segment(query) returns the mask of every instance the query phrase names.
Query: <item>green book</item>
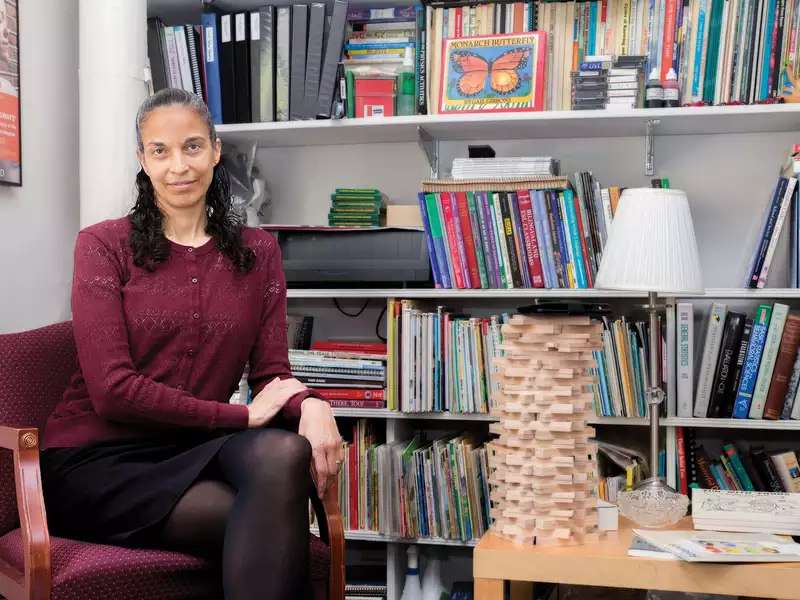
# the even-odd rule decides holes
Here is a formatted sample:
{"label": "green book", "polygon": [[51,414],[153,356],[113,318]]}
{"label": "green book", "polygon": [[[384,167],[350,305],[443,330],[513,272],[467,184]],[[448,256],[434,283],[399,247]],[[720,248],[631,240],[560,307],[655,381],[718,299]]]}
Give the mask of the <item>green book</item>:
{"label": "green book", "polygon": [[473,192],[466,192],[471,227],[473,235],[473,243],[475,248],[481,288],[486,290],[489,286],[483,243],[480,233],[480,226],[475,198]]}

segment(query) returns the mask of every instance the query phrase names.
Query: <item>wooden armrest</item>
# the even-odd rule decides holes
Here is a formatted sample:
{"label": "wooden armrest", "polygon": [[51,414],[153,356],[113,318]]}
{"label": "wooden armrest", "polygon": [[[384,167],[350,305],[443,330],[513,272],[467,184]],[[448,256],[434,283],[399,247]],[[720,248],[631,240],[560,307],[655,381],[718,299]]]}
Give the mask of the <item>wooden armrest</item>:
{"label": "wooden armrest", "polygon": [[[338,497],[338,477],[332,477],[320,503],[318,496],[310,499],[317,518],[322,539],[328,543],[330,554],[329,600],[344,600],[345,574],[345,545],[343,521],[341,515]],[[311,475],[316,487],[316,473],[312,464]]]}
{"label": "wooden armrest", "polygon": [[[12,451],[17,504],[21,529],[24,557],[24,574],[19,573],[8,565],[0,565],[0,593],[13,599],[49,600],[51,587],[50,546],[49,532],[47,526],[43,495],[39,459],[39,436],[37,428],[14,428],[0,425],[0,447]],[[13,586],[12,581],[21,582],[21,587]]]}

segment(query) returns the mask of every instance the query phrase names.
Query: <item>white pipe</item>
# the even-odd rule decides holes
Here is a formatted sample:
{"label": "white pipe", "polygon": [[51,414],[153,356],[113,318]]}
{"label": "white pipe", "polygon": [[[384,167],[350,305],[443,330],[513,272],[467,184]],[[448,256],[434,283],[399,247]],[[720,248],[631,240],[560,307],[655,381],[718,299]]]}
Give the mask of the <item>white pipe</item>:
{"label": "white pipe", "polygon": [[132,206],[135,176],[138,169],[135,153],[135,117],[138,107],[147,95],[144,73],[147,58],[146,37],[147,0],[80,0],[79,13],[80,173],[80,226],[84,227],[102,220],[124,216]]}

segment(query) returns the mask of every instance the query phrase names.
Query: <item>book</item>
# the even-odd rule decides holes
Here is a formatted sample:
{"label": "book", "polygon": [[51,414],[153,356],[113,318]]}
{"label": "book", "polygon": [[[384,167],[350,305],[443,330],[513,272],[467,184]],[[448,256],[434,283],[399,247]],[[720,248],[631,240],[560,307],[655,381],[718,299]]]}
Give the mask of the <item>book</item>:
{"label": "book", "polygon": [[800,466],[798,462],[797,456],[794,451],[786,451],[778,453],[771,454],[770,459],[781,482],[783,487],[787,492],[796,493],[800,492]]}
{"label": "book", "polygon": [[757,380],[762,355],[772,313],[772,306],[762,303],[757,309],[747,353],[741,375],[734,405],[733,418],[749,418],[750,407]]}
{"label": "book", "polygon": [[689,303],[677,303],[677,333],[678,343],[677,370],[677,417],[691,417],[693,410],[694,344],[694,320],[693,305]]}
{"label": "book", "polygon": [[213,122],[218,125],[223,123],[222,93],[220,75],[220,61],[218,21],[217,15],[212,12],[203,12],[201,18],[203,37],[203,53],[205,64],[204,70],[206,79],[206,100]]}
{"label": "book", "polygon": [[765,404],[773,374],[774,368],[778,354],[784,327],[788,314],[789,307],[784,304],[776,303],[774,304],[763,352],[749,413],[749,418],[754,419],[763,418]]}
{"label": "book", "polygon": [[763,418],[774,420],[780,418],[782,411],[794,364],[798,354],[798,344],[800,344],[800,316],[789,314],[786,320],[773,372],[772,379],[764,406]]}
{"label": "book", "polygon": [[667,552],[648,542],[638,535],[633,535],[632,538],[631,544],[627,552],[628,556],[653,558],[663,560],[679,560],[676,556],[671,553]]}
{"label": "book", "polygon": [[725,324],[716,367],[707,414],[703,416],[714,418],[725,416],[724,411],[727,404],[733,382],[733,373],[740,348],[745,319],[745,315],[731,311],[726,315]]}
{"label": "book", "polygon": [[290,117],[290,102],[291,64],[290,59],[291,49],[292,23],[291,18],[292,14],[290,6],[278,6],[276,18],[277,25],[276,34],[275,67],[275,97],[276,121],[288,121]]}
{"label": "book", "polygon": [[323,45],[325,30],[325,3],[313,2],[309,6],[309,15],[307,39],[307,47],[303,102],[303,118],[313,119],[317,116],[323,56]]}
{"label": "book", "polygon": [[698,379],[693,413],[694,417],[703,418],[707,416],[709,404],[713,390],[714,376],[723,336],[727,308],[727,304],[714,302],[710,311],[707,325],[705,342]]}
{"label": "book", "polygon": [[234,48],[235,44],[233,29],[233,15],[229,14],[218,15],[219,45],[219,65],[221,89],[222,119],[223,123],[237,123],[237,95],[235,56]]}
{"label": "book", "polygon": [[755,468],[759,473],[768,491],[779,492],[784,492],[788,491],[784,487],[773,463],[770,457],[766,452],[763,447],[751,447],[750,452]]}
{"label": "book", "polygon": [[330,20],[319,86],[318,101],[316,111],[317,116],[325,118],[331,117],[332,106],[337,77],[337,68],[341,54],[346,25],[346,16],[348,5],[347,0],[334,0],[332,14]]}
{"label": "book", "polygon": [[788,535],[797,535],[800,531],[800,495],[777,492],[752,492],[694,489],[692,493],[692,518],[695,529],[741,532],[755,532]]}
{"label": "book", "polygon": [[685,561],[693,562],[800,562],[800,544],[792,543],[791,538],[761,533],[748,533],[709,531],[667,530],[652,530],[634,529],[633,532],[649,543]]}
{"label": "book", "polygon": [[735,403],[742,374],[752,333],[753,325],[753,319],[746,318],[733,374],[732,384],[725,397],[724,404],[721,411],[721,416],[728,418],[732,417]]}
{"label": "book", "polygon": [[250,13],[250,40],[251,98],[251,117],[253,122],[267,122],[275,120],[275,7],[267,5],[258,10]]}
{"label": "book", "polygon": [[493,35],[459,39],[447,38],[442,43],[439,92],[439,112],[523,111],[544,109],[544,74],[547,45],[544,31],[504,35]]}

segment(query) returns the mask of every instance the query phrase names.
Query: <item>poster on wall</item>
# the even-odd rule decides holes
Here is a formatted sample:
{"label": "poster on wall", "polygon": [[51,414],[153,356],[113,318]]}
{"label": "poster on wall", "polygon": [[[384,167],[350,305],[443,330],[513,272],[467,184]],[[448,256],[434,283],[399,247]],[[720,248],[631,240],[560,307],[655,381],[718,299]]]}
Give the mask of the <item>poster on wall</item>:
{"label": "poster on wall", "polygon": [[21,146],[20,123],[20,106],[19,47],[18,0],[0,0],[0,184],[21,185]]}

